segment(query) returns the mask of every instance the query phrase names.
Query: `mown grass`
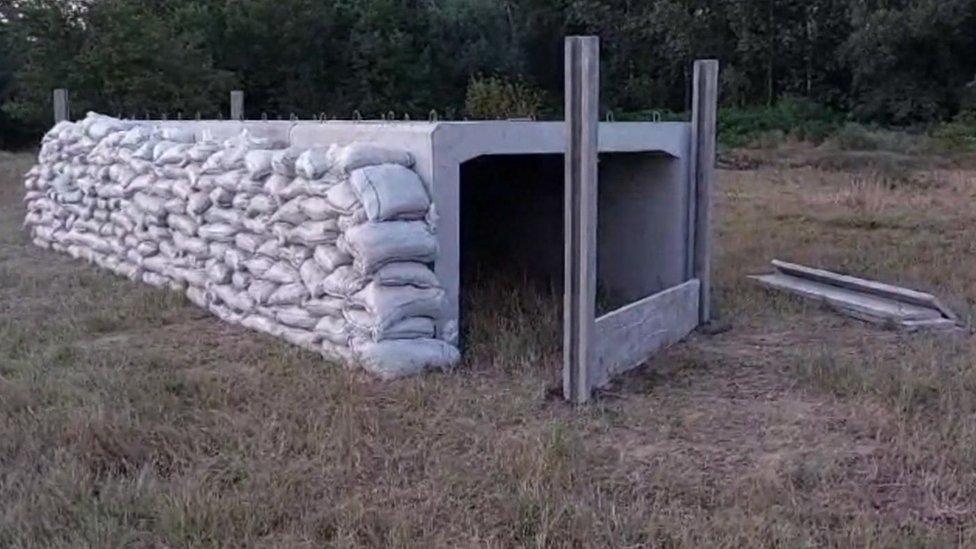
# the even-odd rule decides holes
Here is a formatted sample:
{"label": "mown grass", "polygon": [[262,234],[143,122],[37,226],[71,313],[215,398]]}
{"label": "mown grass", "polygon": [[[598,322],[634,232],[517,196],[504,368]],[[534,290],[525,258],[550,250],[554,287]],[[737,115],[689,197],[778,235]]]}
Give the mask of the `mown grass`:
{"label": "mown grass", "polygon": [[976,291],[974,264],[976,174],[958,170],[926,170],[895,179],[870,168],[857,172],[777,165],[720,174],[716,265],[718,309],[734,328],[721,336],[696,336],[618,382],[591,405],[575,410],[549,394],[559,381],[559,311],[551,295],[528,291],[517,281],[483,281],[466,299],[476,315],[465,323],[471,338],[464,366],[455,372],[381,384],[261,335],[220,323],[173,294],[127,282],[57,254],[33,248],[18,228],[21,221],[19,175],[30,163],[26,156],[1,154],[0,173],[0,546],[356,547],[361,546],[617,546],[972,546],[976,540],[976,396],[975,350],[970,336],[908,336],[867,327],[798,300],[758,289],[744,275],[764,270],[773,257],[860,274],[937,292],[969,320]]}

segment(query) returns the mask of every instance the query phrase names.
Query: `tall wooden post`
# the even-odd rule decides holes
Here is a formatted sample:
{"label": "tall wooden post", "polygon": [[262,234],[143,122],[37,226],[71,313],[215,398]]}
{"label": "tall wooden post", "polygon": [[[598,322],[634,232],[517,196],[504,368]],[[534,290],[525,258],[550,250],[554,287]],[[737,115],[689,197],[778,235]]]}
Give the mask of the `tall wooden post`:
{"label": "tall wooden post", "polygon": [[54,119],[55,123],[70,120],[70,110],[69,106],[68,93],[67,89],[61,88],[53,90],[53,103]]}
{"label": "tall wooden post", "polygon": [[567,37],[565,41],[565,129],[566,133],[564,231],[565,252],[564,281],[564,333],[563,356],[564,398],[575,403],[585,403],[591,396],[591,382],[590,369],[594,356],[593,342],[595,321],[597,202],[598,173],[597,168],[599,117],[599,38],[591,37]]}
{"label": "tall wooden post", "polygon": [[230,92],[230,119],[239,121],[244,119],[244,92],[240,90],[234,90]]}
{"label": "tall wooden post", "polygon": [[702,324],[710,322],[713,317],[711,298],[711,256],[712,252],[711,223],[713,184],[715,169],[718,84],[719,64],[717,60],[699,60],[694,63],[692,105],[692,158],[694,169],[694,245],[693,276],[700,281],[700,295],[699,320]]}

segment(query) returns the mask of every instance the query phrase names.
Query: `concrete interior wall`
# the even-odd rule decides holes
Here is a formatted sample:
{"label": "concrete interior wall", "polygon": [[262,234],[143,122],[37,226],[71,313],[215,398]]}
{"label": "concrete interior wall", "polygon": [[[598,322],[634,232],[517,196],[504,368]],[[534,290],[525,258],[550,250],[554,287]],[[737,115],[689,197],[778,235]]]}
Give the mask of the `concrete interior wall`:
{"label": "concrete interior wall", "polygon": [[[482,156],[462,164],[460,171],[461,205],[461,292],[475,281],[483,281],[495,276],[516,276],[544,291],[562,294],[564,251],[563,242],[564,166],[562,154]],[[598,221],[598,314],[603,314],[686,281],[688,215],[685,164],[664,153],[601,153],[599,168],[600,183]]]}

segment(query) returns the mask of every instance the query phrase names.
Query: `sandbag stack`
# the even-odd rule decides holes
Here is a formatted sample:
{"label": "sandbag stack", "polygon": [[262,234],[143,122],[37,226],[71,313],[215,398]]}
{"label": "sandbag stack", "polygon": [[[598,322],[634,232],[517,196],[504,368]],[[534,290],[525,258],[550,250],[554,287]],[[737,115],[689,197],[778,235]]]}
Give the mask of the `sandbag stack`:
{"label": "sandbag stack", "polygon": [[36,245],[82,258],[132,280],[185,292],[189,300],[225,320],[276,336],[348,365],[359,365],[384,378],[403,377],[430,368],[448,368],[460,359],[457,350],[435,336],[435,324],[444,306],[444,293],[431,267],[437,256],[437,244],[430,221],[431,199],[408,153],[376,147],[367,143],[301,149],[254,138],[246,132],[220,143],[209,139],[198,139],[189,124],[169,127],[116,119],[91,113],[82,122],[59,122],[43,139],[38,164],[26,174],[27,226]]}

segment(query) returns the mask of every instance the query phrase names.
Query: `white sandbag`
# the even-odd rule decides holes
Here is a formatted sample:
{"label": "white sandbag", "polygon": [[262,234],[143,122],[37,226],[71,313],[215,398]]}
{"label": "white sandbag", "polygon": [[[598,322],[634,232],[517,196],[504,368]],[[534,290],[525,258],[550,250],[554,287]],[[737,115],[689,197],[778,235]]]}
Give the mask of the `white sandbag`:
{"label": "white sandbag", "polygon": [[153,133],[153,128],[148,125],[141,124],[132,127],[126,131],[119,143],[120,146],[130,149],[135,149],[145,141],[148,140]]}
{"label": "white sandbag", "polygon": [[[152,156],[146,160],[152,160],[154,164],[161,165],[159,161],[169,149],[183,145],[183,144],[177,142],[166,140],[156,142],[152,150]],[[138,156],[136,153],[134,156]]]}
{"label": "white sandbag", "polygon": [[216,259],[207,260],[206,273],[208,278],[212,283],[220,285],[231,283],[232,270],[225,264],[221,261]]}
{"label": "white sandbag", "polygon": [[140,242],[136,245],[135,250],[139,255],[143,257],[147,257],[155,255],[159,252],[159,245],[157,242],[150,240],[145,240]]}
{"label": "white sandbag", "polygon": [[170,142],[164,141],[158,144],[154,153],[154,164],[158,166],[173,165],[183,166],[188,160],[187,152],[190,147],[186,144],[177,144],[173,146],[165,147],[159,155],[155,157],[155,152],[164,144]]}
{"label": "white sandbag", "polygon": [[169,214],[166,219],[168,225],[172,228],[188,236],[196,236],[198,227],[198,224],[189,217],[184,215]]}
{"label": "white sandbag", "polygon": [[274,320],[259,314],[253,314],[245,317],[241,321],[241,325],[250,329],[271,335],[275,337],[281,337],[284,326],[280,325]]}
{"label": "white sandbag", "polygon": [[257,255],[249,258],[243,261],[243,267],[252,275],[259,278],[272,267],[277,264],[277,261],[268,257]]}
{"label": "white sandbag", "polygon": [[287,305],[297,305],[308,299],[309,294],[303,283],[299,282],[284,284],[277,287],[266,299],[268,305],[276,306]]}
{"label": "white sandbag", "polygon": [[308,290],[309,294],[315,298],[322,296],[325,292],[323,286],[327,273],[314,259],[307,259],[300,267],[299,272],[302,282]]}
{"label": "white sandbag", "polygon": [[248,313],[254,309],[254,300],[245,292],[241,292],[229,285],[219,284],[212,284],[208,289],[214,296],[237,311]]}
{"label": "white sandbag", "polygon": [[267,215],[275,213],[278,209],[278,206],[275,200],[266,194],[256,194],[250,198],[244,210],[249,217],[254,217],[260,215]]}
{"label": "white sandbag", "polygon": [[[274,259],[280,259],[279,254],[282,245],[272,238],[263,241],[256,249],[255,253],[261,254]],[[263,236],[259,238],[264,238]]]}
{"label": "white sandbag", "polygon": [[334,243],[337,239],[339,235],[339,231],[337,223],[335,219],[320,221],[307,221],[297,226],[290,230],[285,231],[281,234],[276,234],[280,241],[287,243],[293,243],[311,247],[321,244],[330,243]]}
{"label": "white sandbag", "polygon": [[181,215],[186,212],[186,202],[183,200],[175,197],[165,201],[163,206],[165,211],[170,214],[176,214]]}
{"label": "white sandbag", "polygon": [[319,319],[300,307],[294,306],[289,307],[281,307],[276,309],[276,321],[287,326],[309,330],[314,329]]}
{"label": "white sandbag", "polygon": [[370,166],[353,171],[350,175],[349,183],[363,207],[369,221],[384,221],[398,219],[423,219],[430,205],[430,199],[424,184],[414,171],[397,164],[385,164],[377,166]]}
{"label": "white sandbag", "polygon": [[137,192],[133,198],[133,203],[145,214],[151,215],[156,218],[160,218],[165,217],[166,213],[164,206],[165,202],[166,201],[156,196],[151,196],[142,192]]}
{"label": "white sandbag", "polygon": [[160,129],[160,133],[163,139],[170,141],[187,144],[194,143],[196,139],[193,129],[188,127],[180,127],[168,126]]}
{"label": "white sandbag", "polygon": [[289,148],[274,151],[272,155],[271,162],[272,169],[274,173],[289,177],[293,177],[296,175],[295,166],[297,160],[304,150],[297,147],[287,147]]}
{"label": "white sandbag", "polygon": [[338,249],[335,245],[329,244],[323,244],[315,247],[313,258],[329,273],[344,265],[351,265],[352,259],[351,255]]}
{"label": "white sandbag", "polygon": [[301,245],[279,245],[277,251],[276,257],[286,261],[297,268],[301,266],[305,261],[311,258],[312,252],[311,248]]}
{"label": "white sandbag", "polygon": [[[253,278],[252,278],[246,290],[248,294],[258,305],[265,305],[269,304],[269,297],[278,289],[279,285],[269,281]],[[287,304],[295,304],[299,302],[296,299],[296,301]]]}
{"label": "white sandbag", "polygon": [[205,257],[209,255],[209,250],[207,241],[200,238],[188,236],[182,234],[178,232],[173,232],[172,239],[174,244],[178,250],[200,257]]}
{"label": "white sandbag", "polygon": [[246,316],[225,305],[213,302],[208,305],[208,310],[222,320],[229,323],[239,323]]}
{"label": "white sandbag", "polygon": [[226,208],[231,207],[234,196],[234,192],[220,187],[216,187],[210,191],[209,196],[213,204]]}
{"label": "white sandbag", "polygon": [[260,234],[264,234],[268,232],[269,216],[260,216],[253,218],[247,217],[246,214],[239,217],[240,227],[244,230],[253,233]]}
{"label": "white sandbag", "polygon": [[333,168],[342,171],[349,172],[367,166],[385,164],[397,164],[407,167],[413,166],[413,159],[411,155],[404,151],[383,148],[373,144],[357,142],[346,146],[334,149],[332,154]]}
{"label": "white sandbag", "polygon": [[135,194],[141,191],[146,191],[151,188],[157,179],[155,174],[149,173],[147,174],[139,175],[132,179],[125,188],[124,194],[124,198],[133,198]]}
{"label": "white sandbag", "polygon": [[308,179],[317,179],[326,173],[330,167],[330,149],[319,147],[313,147],[300,154],[295,163],[295,170],[297,174]]}
{"label": "white sandbag", "polygon": [[425,264],[413,262],[393,262],[385,265],[376,271],[370,278],[377,283],[384,286],[413,286],[419,288],[432,288],[439,287],[440,283],[433,271]]}
{"label": "white sandbag", "polygon": [[243,191],[237,191],[231,203],[233,209],[242,211],[246,210],[247,206],[254,195],[250,193]]}
{"label": "white sandbag", "polygon": [[431,263],[437,258],[437,241],[424,222],[416,221],[393,221],[380,223],[367,223],[356,226],[345,232],[337,241],[338,247],[354,256],[354,264],[361,273],[371,273],[383,265],[395,261],[411,261],[423,263]]}
{"label": "white sandbag", "polygon": [[188,198],[186,208],[188,213],[199,216],[208,210],[212,206],[212,201],[207,192],[201,192],[193,192]]}
{"label": "white sandbag", "polygon": [[320,221],[336,217],[336,212],[331,206],[326,198],[315,196],[309,196],[299,200],[298,205],[300,211],[307,219],[315,221]]}
{"label": "white sandbag", "polygon": [[457,349],[441,340],[433,339],[390,340],[379,342],[354,340],[351,346],[359,364],[365,369],[385,380],[395,379],[419,373],[427,369],[449,370],[460,361],[460,354]]}
{"label": "white sandbag", "polygon": [[181,180],[175,180],[171,188],[171,192],[178,198],[182,200],[188,200],[194,191],[193,187],[188,180],[179,179]]}
{"label": "white sandbag", "polygon": [[280,195],[283,189],[287,188],[293,180],[287,176],[275,173],[268,177],[265,181],[263,188],[264,192],[270,196],[275,197]]}
{"label": "white sandbag", "polygon": [[350,215],[363,207],[351,185],[347,182],[342,182],[330,188],[326,193],[325,197],[328,205],[337,215]]}
{"label": "white sandbag", "polygon": [[186,293],[187,298],[194,304],[205,309],[209,307],[209,295],[204,289],[197,287],[191,285],[191,286],[187,288]]}
{"label": "white sandbag", "polygon": [[277,261],[268,269],[259,275],[263,279],[282,284],[290,284],[300,282],[300,275],[297,269],[286,262],[282,261]]}
{"label": "white sandbag", "polygon": [[168,277],[149,271],[145,271],[142,275],[142,281],[147,284],[160,288],[164,288],[168,287],[170,280]]}
{"label": "white sandbag", "polygon": [[362,289],[349,297],[350,304],[364,309],[374,316],[373,325],[376,330],[384,330],[400,320],[411,317],[421,317],[438,318],[441,314],[445,302],[443,290],[436,288],[423,289],[407,286],[381,286],[374,281],[368,284]]}
{"label": "white sandbag", "polygon": [[260,235],[243,231],[235,234],[234,237],[234,244],[240,249],[250,253],[255,253],[266,240],[266,238]]}
{"label": "white sandbag", "polygon": [[368,281],[351,266],[344,266],[338,268],[327,276],[322,285],[322,290],[328,295],[341,298],[347,298],[364,287]]}
{"label": "white sandbag", "polygon": [[193,162],[200,163],[204,163],[215,153],[220,149],[220,145],[215,142],[209,141],[202,141],[196,143],[187,150],[187,157]]}
{"label": "white sandbag", "polygon": [[335,344],[344,345],[348,344],[349,334],[345,319],[341,317],[324,316],[316,324],[313,331],[320,335],[325,340]]}
{"label": "white sandbag", "polygon": [[304,302],[302,306],[312,314],[318,316],[330,316],[335,317],[342,316],[346,301],[345,299],[327,295],[316,299],[310,299]]}
{"label": "white sandbag", "polygon": [[253,279],[250,274],[240,271],[233,271],[230,278],[230,282],[233,287],[239,291],[246,291],[249,287]]}
{"label": "white sandbag", "polygon": [[244,268],[243,262],[252,255],[235,247],[229,247],[224,253],[223,257],[226,264],[236,271]]}
{"label": "white sandbag", "polygon": [[293,225],[298,225],[309,220],[309,216],[304,212],[302,207],[303,197],[297,197],[288,201],[275,211],[271,218],[272,222],[286,222]]}
{"label": "white sandbag", "polygon": [[234,226],[224,223],[209,223],[200,226],[197,231],[198,235],[202,238],[208,241],[223,242],[227,243],[232,242],[236,242],[235,237],[240,231]]}
{"label": "white sandbag", "polygon": [[435,321],[428,317],[412,317],[401,320],[386,327],[376,325],[373,315],[362,309],[348,308],[343,311],[346,327],[348,333],[355,333],[357,337],[369,339],[377,342],[389,339],[410,339],[433,338],[435,334]]}
{"label": "white sandbag", "polygon": [[265,150],[252,150],[246,153],[244,161],[245,167],[252,180],[259,180],[271,174],[272,170],[272,156],[275,151]]}
{"label": "white sandbag", "polygon": [[230,225],[239,228],[243,226],[243,221],[245,217],[242,213],[231,209],[215,207],[212,207],[204,213],[203,218],[209,223],[220,223]]}

